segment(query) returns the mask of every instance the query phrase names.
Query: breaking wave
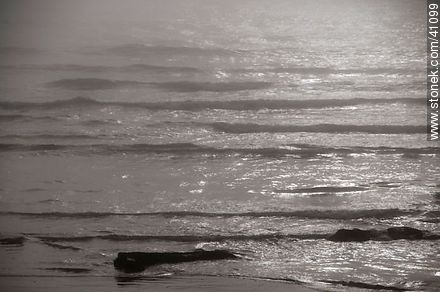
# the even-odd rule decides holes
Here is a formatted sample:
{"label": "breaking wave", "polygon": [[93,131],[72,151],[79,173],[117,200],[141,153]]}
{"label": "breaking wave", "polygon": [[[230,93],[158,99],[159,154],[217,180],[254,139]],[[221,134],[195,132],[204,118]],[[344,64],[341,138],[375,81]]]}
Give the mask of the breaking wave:
{"label": "breaking wave", "polygon": [[356,192],[368,190],[368,188],[362,187],[314,187],[310,188],[305,188],[291,189],[277,190],[274,192],[279,193],[330,193],[351,192]]}
{"label": "breaking wave", "polygon": [[371,218],[382,219],[422,214],[422,211],[416,210],[390,209],[347,210],[349,209],[333,210],[318,210],[277,211],[252,212],[222,213],[218,213],[191,211],[177,211],[155,212],[142,212],[126,213],[104,212],[79,212],[75,213],[57,212],[34,213],[28,212],[20,212],[6,211],[0,212],[0,215],[10,215],[25,216],[47,218],[103,218],[117,216],[125,216],[148,217],[154,216],[163,217],[191,217],[214,218],[249,217],[255,218],[266,217],[313,219],[322,219],[345,220]]}
{"label": "breaking wave", "polygon": [[[252,155],[268,157],[273,157],[294,155],[303,158],[308,158],[320,155],[329,154],[340,155],[344,156],[352,154],[368,154],[385,155],[389,154],[393,155],[398,154],[409,155],[432,154],[440,154],[440,149],[435,147],[417,148],[370,147],[326,147],[306,144],[290,145],[288,147],[258,148],[218,148],[187,143],[151,144],[80,144],[76,145],[72,144],[29,144],[7,143],[0,143],[0,152],[19,151],[69,151],[81,153],[90,153],[104,155],[108,155],[120,153],[143,154],[164,154],[187,155]],[[73,135],[73,139],[83,138],[89,139],[92,137],[86,136],[82,137]],[[64,139],[69,138],[65,136]]]}
{"label": "breaking wave", "polygon": [[389,68],[385,67],[367,68],[345,68],[323,67],[264,67],[262,68],[241,68],[233,70],[234,72],[243,73],[285,73],[307,75],[327,75],[331,74],[352,75],[364,74],[365,75],[383,75],[387,74],[392,75],[405,75],[417,73],[422,74],[424,69],[404,68]]}
{"label": "breaking wave", "polygon": [[[417,104],[424,105],[424,100],[413,98],[380,99],[368,98],[351,99],[299,100],[267,100],[263,99],[251,100],[237,100],[215,101],[204,100],[194,101],[149,102],[124,102],[98,101],[90,98],[82,97],[77,97],[72,99],[51,101],[38,103],[34,102],[20,102],[6,101],[0,102],[0,108],[7,109],[58,109],[74,107],[94,106],[94,107],[117,106],[127,108],[154,110],[174,110],[197,111],[208,109],[241,110],[281,109],[306,109],[340,107],[353,106],[367,104]],[[172,84],[167,84],[171,87],[176,86]]]}
{"label": "breaking wave", "polygon": [[[320,155],[329,154],[340,155],[344,156],[352,154],[368,154],[385,155],[389,154],[393,155],[398,154],[409,155],[432,154],[440,154],[440,149],[435,147],[417,148],[368,147],[326,147],[311,145],[304,145],[300,144],[294,146],[275,148],[218,148],[187,143],[151,144],[89,144],[85,145],[59,144],[34,144],[0,143],[0,152],[19,151],[69,151],[81,153],[90,153],[102,155],[108,155],[120,153],[143,154],[163,154],[186,155],[252,155],[268,157],[273,157],[294,155],[303,158],[308,158]],[[88,139],[91,137],[87,136],[82,138]],[[81,138],[73,136],[74,139]]]}

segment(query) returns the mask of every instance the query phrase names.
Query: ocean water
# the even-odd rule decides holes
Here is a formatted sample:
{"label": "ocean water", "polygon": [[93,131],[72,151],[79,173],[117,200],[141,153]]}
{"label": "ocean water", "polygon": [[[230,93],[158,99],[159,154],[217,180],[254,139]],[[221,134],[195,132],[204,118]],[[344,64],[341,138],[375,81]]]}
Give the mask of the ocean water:
{"label": "ocean water", "polygon": [[440,172],[438,145],[426,141],[425,110],[425,2],[397,0],[335,1],[231,1],[134,1],[21,1],[1,2],[0,93],[0,230],[2,237],[25,236],[25,243],[16,246],[0,245],[0,275],[117,276],[112,261],[120,251],[188,251],[197,248],[230,250],[242,256],[240,260],[155,266],[144,271],[141,276],[212,275],[294,280],[333,291],[355,289],[337,284],[362,283],[423,291],[440,290],[438,241],[332,242],[325,239],[340,228],[383,229],[393,226],[409,226],[439,234]]}

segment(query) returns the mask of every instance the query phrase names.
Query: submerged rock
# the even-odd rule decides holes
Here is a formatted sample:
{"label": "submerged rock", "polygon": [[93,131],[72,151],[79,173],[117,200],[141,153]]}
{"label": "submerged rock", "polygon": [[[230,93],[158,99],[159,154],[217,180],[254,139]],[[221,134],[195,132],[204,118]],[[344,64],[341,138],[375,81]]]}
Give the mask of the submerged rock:
{"label": "submerged rock", "polygon": [[433,234],[428,231],[421,230],[409,227],[392,227],[385,230],[379,230],[373,229],[363,230],[355,228],[356,229],[340,229],[334,234],[326,238],[331,241],[340,242],[362,242],[371,240],[380,241],[401,240],[399,239],[412,240],[436,240],[440,239],[440,235]]}
{"label": "submerged rock", "polygon": [[114,262],[114,267],[118,270],[126,272],[141,272],[146,268],[154,265],[179,263],[184,262],[214,260],[235,259],[238,257],[231,252],[226,250],[215,250],[211,251],[201,250],[197,250],[190,252],[162,252],[158,253],[140,252],[120,252]]}

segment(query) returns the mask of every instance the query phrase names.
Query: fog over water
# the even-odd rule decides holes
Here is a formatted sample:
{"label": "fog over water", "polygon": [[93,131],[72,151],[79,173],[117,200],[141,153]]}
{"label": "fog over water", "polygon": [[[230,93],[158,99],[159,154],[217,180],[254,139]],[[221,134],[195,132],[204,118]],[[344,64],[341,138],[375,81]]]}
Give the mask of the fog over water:
{"label": "fog over water", "polygon": [[[426,80],[425,7],[423,1],[371,0],[268,1],[76,0],[0,0],[0,239],[24,238],[20,245],[0,245],[0,275],[63,277],[76,270],[78,276],[97,277],[118,275],[111,262],[120,251],[181,251],[226,249],[243,257],[239,260],[158,265],[147,269],[140,276],[233,276],[301,281],[302,285],[334,291],[353,291],[354,287],[434,291],[440,288],[438,241],[432,239],[439,234],[439,148],[426,141],[425,108]],[[384,230],[400,226],[416,228],[433,235],[419,240],[372,240],[364,242],[332,242],[328,237],[340,229]]]}

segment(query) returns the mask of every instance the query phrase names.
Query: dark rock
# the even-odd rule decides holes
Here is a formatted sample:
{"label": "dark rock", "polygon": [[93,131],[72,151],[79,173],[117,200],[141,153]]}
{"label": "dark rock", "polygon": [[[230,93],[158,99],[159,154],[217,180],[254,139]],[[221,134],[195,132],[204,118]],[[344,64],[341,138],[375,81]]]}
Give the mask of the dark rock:
{"label": "dark rock", "polygon": [[389,228],[386,230],[389,236],[392,240],[404,239],[411,240],[419,240],[424,239],[426,232],[414,228],[406,227],[391,227],[393,228]]}
{"label": "dark rock", "polygon": [[0,244],[3,245],[23,245],[25,240],[25,237],[20,236],[20,237],[1,238],[0,239]]}
{"label": "dark rock", "polygon": [[355,228],[356,229],[341,229],[339,230],[334,234],[327,238],[331,241],[344,242],[362,242],[367,241],[372,239],[372,238],[377,236],[377,231],[375,230],[363,230]]}
{"label": "dark rock", "polygon": [[363,230],[355,228],[356,229],[340,229],[334,234],[326,238],[331,241],[340,242],[362,242],[371,240],[378,241],[384,241],[399,240],[403,239],[408,240],[436,240],[440,239],[440,235],[429,233],[431,232],[408,227],[392,227],[385,230],[374,230],[376,229]]}
{"label": "dark rock", "polygon": [[159,253],[139,252],[120,252],[114,262],[114,267],[118,270],[130,273],[131,272],[140,272],[150,266],[164,264],[169,264],[187,262],[198,261],[232,259],[238,258],[232,252],[225,250],[215,250],[211,251],[201,250],[196,250],[191,252],[163,252]]}

